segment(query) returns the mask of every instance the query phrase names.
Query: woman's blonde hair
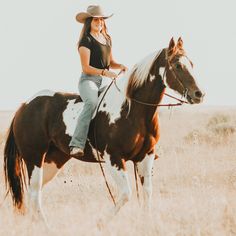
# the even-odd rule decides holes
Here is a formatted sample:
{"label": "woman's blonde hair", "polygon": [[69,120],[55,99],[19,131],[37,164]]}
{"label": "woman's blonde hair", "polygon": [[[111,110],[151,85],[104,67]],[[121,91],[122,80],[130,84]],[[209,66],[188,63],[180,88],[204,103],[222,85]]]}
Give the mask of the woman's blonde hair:
{"label": "woman's blonde hair", "polygon": [[[78,47],[81,40],[84,36],[88,36],[91,30],[91,23],[93,19],[93,17],[90,17],[86,19],[82,29],[79,37],[78,45]],[[107,32],[107,27],[103,18],[103,27],[101,32],[109,43],[110,45],[111,43],[111,38],[109,34]]]}

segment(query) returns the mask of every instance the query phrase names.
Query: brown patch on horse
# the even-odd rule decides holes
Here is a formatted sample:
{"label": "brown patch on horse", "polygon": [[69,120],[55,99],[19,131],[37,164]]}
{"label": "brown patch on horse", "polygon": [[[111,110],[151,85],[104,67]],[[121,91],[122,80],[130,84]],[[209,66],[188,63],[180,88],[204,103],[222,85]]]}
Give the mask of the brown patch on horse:
{"label": "brown patch on horse", "polygon": [[65,153],[63,152],[55,146],[56,145],[51,144],[45,156],[45,158],[44,162],[47,163],[52,163],[52,162],[56,164],[57,168],[60,169],[71,157]]}

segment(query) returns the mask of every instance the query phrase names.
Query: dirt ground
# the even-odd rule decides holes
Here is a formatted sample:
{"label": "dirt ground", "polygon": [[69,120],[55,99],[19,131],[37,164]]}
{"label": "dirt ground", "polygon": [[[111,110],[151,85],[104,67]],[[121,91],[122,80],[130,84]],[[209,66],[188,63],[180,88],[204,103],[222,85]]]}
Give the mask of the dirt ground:
{"label": "dirt ground", "polygon": [[[71,160],[64,166],[58,176],[49,183],[43,190],[42,205],[51,231],[46,230],[41,224],[32,221],[25,215],[16,214],[13,210],[12,203],[9,195],[4,202],[5,191],[3,171],[3,152],[5,135],[14,112],[0,112],[0,205],[0,235],[128,235],[147,236],[151,235],[172,236],[227,236],[236,235],[236,107],[221,107],[188,106],[169,110],[165,108],[160,108],[161,136],[157,149],[160,158],[154,162],[153,181],[153,189],[152,210],[149,215],[139,206],[136,195],[133,168],[132,163],[128,163],[129,176],[132,183],[133,194],[132,198],[111,221],[107,223],[103,229],[99,231],[96,221],[113,207],[98,164],[92,164]],[[115,183],[106,171],[111,188],[116,198],[117,194]],[[139,185],[140,195],[142,191],[141,185]]]}

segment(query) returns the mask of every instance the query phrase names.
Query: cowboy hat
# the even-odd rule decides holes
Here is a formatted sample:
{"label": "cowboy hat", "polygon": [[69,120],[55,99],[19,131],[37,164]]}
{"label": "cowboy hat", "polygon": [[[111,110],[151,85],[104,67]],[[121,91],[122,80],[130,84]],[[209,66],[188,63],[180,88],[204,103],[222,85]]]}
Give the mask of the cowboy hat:
{"label": "cowboy hat", "polygon": [[76,15],[76,20],[81,23],[84,23],[87,18],[92,17],[97,17],[101,18],[106,19],[112,16],[114,14],[109,15],[105,15],[103,11],[99,5],[90,5],[89,7],[88,5],[87,12],[81,12]]}

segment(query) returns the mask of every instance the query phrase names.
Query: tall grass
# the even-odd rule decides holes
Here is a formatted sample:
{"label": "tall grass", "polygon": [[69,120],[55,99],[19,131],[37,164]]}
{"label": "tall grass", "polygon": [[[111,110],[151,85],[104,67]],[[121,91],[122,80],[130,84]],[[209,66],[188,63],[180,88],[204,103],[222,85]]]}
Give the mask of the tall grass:
{"label": "tall grass", "polygon": [[[181,236],[185,235],[208,236],[236,235],[236,147],[235,124],[236,110],[209,110],[196,108],[196,110],[190,109],[175,109],[171,116],[168,110],[161,110],[160,114],[161,126],[161,138],[157,150],[160,157],[154,164],[152,210],[150,215],[139,206],[135,193],[135,187],[132,163],[127,164],[133,191],[132,199],[121,210],[106,226],[102,231],[97,230],[97,219],[113,207],[111,200],[106,189],[104,181],[98,165],[94,164],[84,163],[74,160],[67,163],[58,176],[43,189],[43,208],[52,230],[49,232],[40,225],[32,222],[25,216],[15,215],[12,209],[11,202],[9,198],[0,206],[0,235],[116,235],[146,235]],[[106,171],[110,185],[116,198],[118,193],[114,182]],[[0,169],[1,178],[0,199],[3,199],[4,193],[3,173]],[[139,184],[141,195],[142,190]],[[2,157],[0,163],[2,165]]]}

